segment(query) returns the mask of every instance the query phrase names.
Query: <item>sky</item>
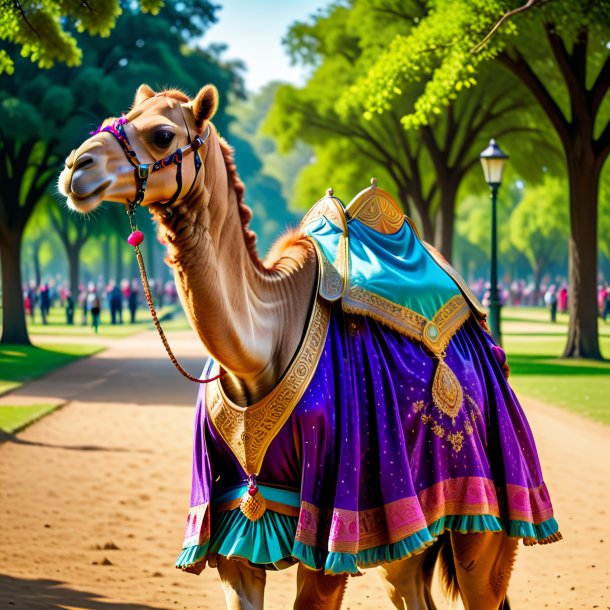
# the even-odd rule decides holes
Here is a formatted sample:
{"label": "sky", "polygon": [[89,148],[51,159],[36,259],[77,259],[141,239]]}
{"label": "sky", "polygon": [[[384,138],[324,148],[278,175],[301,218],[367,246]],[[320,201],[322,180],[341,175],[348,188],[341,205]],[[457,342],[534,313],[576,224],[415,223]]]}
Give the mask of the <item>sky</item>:
{"label": "sky", "polygon": [[240,59],[246,63],[248,69],[245,75],[246,86],[249,91],[256,92],[269,81],[278,80],[301,84],[304,78],[304,71],[299,66],[291,66],[288,58],[282,46],[281,41],[289,27],[296,20],[305,20],[318,9],[327,5],[329,0],[224,0],[221,7],[217,12],[218,22],[210,27],[200,42],[205,46],[214,43],[227,43],[228,49],[224,56],[227,59]]}

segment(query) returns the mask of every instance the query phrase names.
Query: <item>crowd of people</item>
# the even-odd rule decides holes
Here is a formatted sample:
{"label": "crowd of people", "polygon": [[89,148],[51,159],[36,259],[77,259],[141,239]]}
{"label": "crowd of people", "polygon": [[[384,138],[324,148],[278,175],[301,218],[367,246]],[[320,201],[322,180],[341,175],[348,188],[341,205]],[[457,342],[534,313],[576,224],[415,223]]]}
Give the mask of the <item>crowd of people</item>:
{"label": "crowd of people", "polygon": [[[137,324],[137,313],[142,304],[146,304],[139,279],[105,282],[101,280],[80,285],[78,294],[74,297],[66,281],[56,281],[52,279],[37,286],[33,280],[24,288],[24,304],[26,313],[33,322],[37,319],[39,312],[42,324],[48,324],[49,314],[52,307],[60,307],[64,309],[66,322],[69,326],[78,323],[85,325],[90,323],[96,333],[98,330],[103,309],[107,309],[111,325],[124,324],[124,310],[127,309],[129,324]],[[177,300],[177,292],[173,281],[162,282],[154,279],[149,282],[156,308],[169,304],[174,304]]]}
{"label": "crowd of people", "polygon": [[[43,324],[47,324],[50,308],[60,306],[65,309],[67,325],[74,324],[77,309],[81,311],[80,324],[87,325],[90,321],[96,333],[99,327],[102,310],[107,307],[112,325],[123,324],[123,309],[127,308],[130,324],[135,324],[139,307],[145,303],[139,279],[128,280],[124,279],[120,282],[111,281],[106,284],[101,280],[96,283],[81,284],[77,298],[73,297],[66,282],[51,280],[38,286],[32,280],[24,290],[24,300],[26,312],[34,321],[38,309]],[[549,311],[551,321],[556,322],[558,313],[567,315],[569,300],[568,281],[564,278],[552,278],[544,277],[537,287],[533,281],[515,280],[507,284],[499,284],[501,304],[514,306],[546,307]],[[154,279],[149,282],[156,308],[177,302],[177,292],[174,282],[170,280],[164,283]],[[598,302],[599,316],[606,322],[610,322],[610,284],[602,278],[598,286]],[[469,283],[473,291],[485,306],[489,305],[489,282],[481,277]]]}
{"label": "crowd of people", "polygon": [[[567,279],[560,277],[554,278],[544,277],[537,287],[534,281],[515,280],[505,285],[499,284],[500,298],[502,305],[517,306],[544,307],[548,309],[551,322],[557,322],[557,314],[567,314],[569,305],[569,289]],[[606,322],[610,322],[610,283],[601,276],[597,291],[598,315]],[[469,285],[485,307],[489,306],[489,282],[482,278],[479,278]]]}

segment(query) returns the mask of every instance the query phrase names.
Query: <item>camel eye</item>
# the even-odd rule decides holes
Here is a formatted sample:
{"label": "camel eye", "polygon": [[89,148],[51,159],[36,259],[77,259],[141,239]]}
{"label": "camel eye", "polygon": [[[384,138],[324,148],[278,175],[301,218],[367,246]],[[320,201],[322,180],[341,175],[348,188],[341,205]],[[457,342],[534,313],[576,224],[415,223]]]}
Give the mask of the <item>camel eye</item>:
{"label": "camel eye", "polygon": [[154,144],[160,148],[167,148],[171,143],[174,138],[174,134],[170,131],[162,130],[155,133],[154,138]]}

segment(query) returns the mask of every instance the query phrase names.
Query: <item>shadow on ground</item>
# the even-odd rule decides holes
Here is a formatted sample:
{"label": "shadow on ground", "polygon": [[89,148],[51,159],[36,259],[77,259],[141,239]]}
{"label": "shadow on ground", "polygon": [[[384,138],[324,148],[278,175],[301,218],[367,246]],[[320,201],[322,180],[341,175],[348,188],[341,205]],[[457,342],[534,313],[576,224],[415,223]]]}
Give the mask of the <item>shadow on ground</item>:
{"label": "shadow on ground", "polygon": [[0,574],[0,607],[8,609],[13,608],[23,610],[63,610],[67,607],[85,610],[166,610],[166,607],[108,601],[97,594],[73,589],[63,582],[47,579],[22,579]]}
{"label": "shadow on ground", "polygon": [[131,453],[153,453],[153,450],[115,447],[108,447],[93,445],[62,445],[26,440],[20,437],[16,434],[10,433],[0,430],[0,444],[7,442],[21,445],[47,448],[54,449],[61,449],[74,451],[97,452],[107,452],[118,453],[122,452]]}

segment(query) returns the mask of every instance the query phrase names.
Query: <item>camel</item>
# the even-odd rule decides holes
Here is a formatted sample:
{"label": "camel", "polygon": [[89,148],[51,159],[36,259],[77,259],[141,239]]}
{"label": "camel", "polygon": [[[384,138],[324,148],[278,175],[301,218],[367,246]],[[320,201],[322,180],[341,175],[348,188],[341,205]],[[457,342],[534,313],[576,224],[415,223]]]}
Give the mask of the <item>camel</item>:
{"label": "camel", "polygon": [[[219,101],[215,86],[205,85],[193,99],[176,90],[154,91],[144,84],[137,90],[132,108],[124,117],[106,119],[100,129],[69,154],[58,184],[71,209],[88,214],[104,201],[120,203],[131,213],[138,204],[147,207],[158,224],[186,315],[210,358],[202,377],[216,380],[201,387],[196,420],[192,494],[184,545],[176,566],[199,574],[206,564],[217,567],[229,609],[263,609],[266,572],[298,563],[295,609],[340,609],[349,576],[375,566],[395,608],[434,609],[430,586],[435,563],[440,560],[449,594],[460,595],[467,610],[508,609],[507,590],[519,538],[527,545],[561,539],[526,419],[506,379],[509,370],[503,350],[492,341],[483,309],[456,272],[423,240],[389,195],[373,183],[346,206],[330,191],[309,211],[298,229],[286,233],[261,262],[248,223],[251,217],[230,149],[211,123]],[[128,240],[136,247],[141,239],[135,231]]]}

